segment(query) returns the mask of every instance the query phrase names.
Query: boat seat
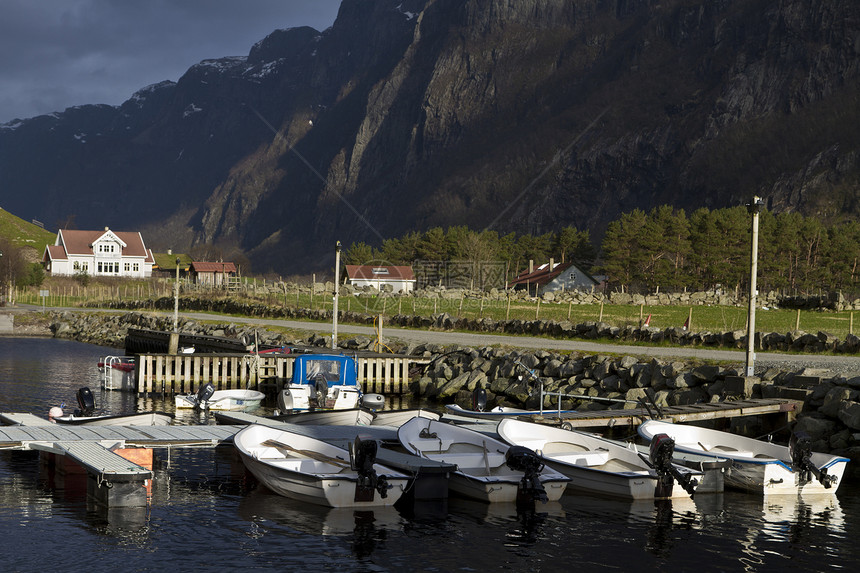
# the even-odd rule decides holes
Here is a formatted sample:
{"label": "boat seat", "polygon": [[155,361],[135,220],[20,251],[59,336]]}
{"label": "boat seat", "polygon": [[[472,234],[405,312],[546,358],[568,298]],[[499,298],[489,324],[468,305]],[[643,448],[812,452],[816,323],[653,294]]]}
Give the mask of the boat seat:
{"label": "boat seat", "polygon": [[742,451],[737,449],[730,446],[721,445],[717,445],[712,447],[707,451],[710,453],[724,453],[729,454],[733,456],[746,457],[754,457],[753,452],[749,451]]}
{"label": "boat seat", "polygon": [[591,451],[586,447],[574,443],[563,441],[554,441],[545,443],[541,449],[542,455],[557,454],[563,454],[577,452],[587,453]]}
{"label": "boat seat", "polygon": [[590,451],[588,452],[558,453],[544,453],[544,457],[549,460],[564,463],[580,466],[596,466],[606,464],[609,460],[609,451]]}

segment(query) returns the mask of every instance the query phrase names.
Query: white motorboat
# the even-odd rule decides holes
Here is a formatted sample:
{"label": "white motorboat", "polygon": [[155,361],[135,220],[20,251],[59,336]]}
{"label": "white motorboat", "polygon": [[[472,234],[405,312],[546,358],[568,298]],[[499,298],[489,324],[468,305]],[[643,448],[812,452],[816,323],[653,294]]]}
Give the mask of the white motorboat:
{"label": "white motorboat", "polygon": [[728,459],[732,462],[724,477],[727,486],[761,494],[808,494],[835,493],[841,482],[848,458],[822,453],[811,452],[811,442],[807,436],[793,435],[790,446],[778,445],[721,431],[693,426],[654,421],[646,421],[639,426],[638,434],[647,440],[663,434],[675,441],[675,451]]}
{"label": "white motorboat", "polygon": [[247,389],[215,390],[210,382],[200,387],[196,394],[182,395],[175,396],[175,408],[180,409],[198,408],[202,409],[228,411],[246,410],[259,407],[265,396],[263,392]]}
{"label": "white motorboat", "polygon": [[375,462],[377,443],[372,440],[356,440],[356,446],[350,451],[317,439],[284,430],[252,423],[234,436],[234,443],[246,468],[268,489],[283,496],[329,507],[369,507],[393,505],[405,491],[410,477]]}
{"label": "white motorboat", "polygon": [[421,417],[414,417],[398,428],[398,439],[409,452],[425,458],[457,465],[457,469],[449,478],[450,490],[464,496],[487,502],[514,502],[528,498],[544,501],[558,501],[563,494],[569,478],[543,464],[535,454],[526,448],[511,446],[491,436],[463,427]]}
{"label": "white motorboat", "polygon": [[354,359],[345,355],[323,354],[306,354],[297,356],[292,364],[292,379],[279,393],[277,400],[279,413],[284,414],[292,412],[308,410],[350,409],[364,407],[374,410],[381,409],[384,404],[384,397],[380,394],[364,394],[358,380],[357,366]]}
{"label": "white motorboat", "polygon": [[511,418],[521,416],[540,415],[549,416],[572,412],[576,410],[555,410],[551,409],[535,410],[520,409],[506,406],[497,406],[488,410],[467,410],[456,404],[449,404],[445,406],[448,413],[460,416],[481,419],[500,420],[506,418]]}
{"label": "white motorboat", "polygon": [[567,489],[634,500],[643,499],[686,497],[692,494],[696,485],[701,481],[702,473],[682,466],[668,464],[662,459],[647,462],[648,457],[617,443],[584,433],[512,419],[502,419],[496,431],[508,444],[522,446],[534,450],[547,465],[572,479]]}
{"label": "white motorboat", "polygon": [[56,417],[49,417],[50,420],[59,424],[73,425],[124,426],[155,426],[170,425],[175,417],[172,414],[154,411],[130,414],[108,415],[82,416],[72,414],[68,414]]}
{"label": "white motorboat", "polygon": [[96,414],[93,394],[88,387],[82,387],[75,393],[79,408],[70,414],[66,414],[62,407],[52,407],[49,411],[49,420],[56,423],[70,425],[129,426],[153,426],[168,425],[172,423],[175,415],[163,412],[153,411],[124,414]]}

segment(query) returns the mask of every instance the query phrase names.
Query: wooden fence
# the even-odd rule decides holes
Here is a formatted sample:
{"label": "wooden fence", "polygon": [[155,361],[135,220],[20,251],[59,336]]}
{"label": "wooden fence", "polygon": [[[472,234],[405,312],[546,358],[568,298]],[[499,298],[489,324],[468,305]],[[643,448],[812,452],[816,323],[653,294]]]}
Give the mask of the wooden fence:
{"label": "wooden fence", "polygon": [[[143,354],[137,356],[135,363],[137,391],[142,394],[184,394],[196,392],[201,385],[210,382],[219,390],[232,389],[258,388],[263,384],[276,384],[279,391],[284,381],[291,379],[295,355],[261,356],[238,354],[199,354],[181,355],[159,354]],[[358,382],[364,391],[386,394],[401,394],[409,391],[410,367],[428,363],[429,359],[410,357],[375,356],[371,357],[356,357]]]}

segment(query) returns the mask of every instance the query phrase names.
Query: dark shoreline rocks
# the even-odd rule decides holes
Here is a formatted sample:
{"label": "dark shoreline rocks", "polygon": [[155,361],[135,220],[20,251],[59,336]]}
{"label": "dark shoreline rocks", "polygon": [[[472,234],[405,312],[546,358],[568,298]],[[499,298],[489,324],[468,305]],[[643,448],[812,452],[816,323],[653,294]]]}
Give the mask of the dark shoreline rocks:
{"label": "dark shoreline rocks", "polygon": [[[829,452],[860,460],[860,376],[839,374],[827,369],[804,368],[797,371],[768,370],[759,377],[746,377],[736,368],[692,361],[572,353],[568,354],[495,347],[478,348],[432,345],[409,345],[394,350],[431,361],[415,374],[410,386],[412,394],[439,404],[455,402],[470,408],[474,389],[481,388],[487,391],[489,408],[498,405],[539,408],[539,378],[545,391],[586,397],[562,396],[561,409],[614,409],[634,407],[643,402],[662,407],[752,398],[786,398],[798,401],[797,428],[812,436],[815,451]],[[120,314],[70,312],[48,312],[45,319],[46,331],[57,337],[123,349],[127,328],[172,329],[172,318],[135,312]],[[207,325],[180,318],[180,330],[186,333],[229,337],[256,336],[260,345],[297,345],[326,346],[329,338],[315,334],[301,340],[288,339],[282,334],[227,322]],[[746,434],[756,434],[762,430],[760,416],[732,419],[732,428]],[[372,342],[364,336],[343,340],[343,348],[364,349]],[[558,408],[558,397],[544,396],[544,409]]]}

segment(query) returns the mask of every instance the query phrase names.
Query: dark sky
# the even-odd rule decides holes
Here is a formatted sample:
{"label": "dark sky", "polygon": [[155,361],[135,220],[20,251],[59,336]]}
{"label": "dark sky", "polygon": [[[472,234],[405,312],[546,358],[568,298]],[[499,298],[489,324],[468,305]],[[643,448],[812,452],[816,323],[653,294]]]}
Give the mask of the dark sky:
{"label": "dark sky", "polygon": [[191,66],[204,59],[247,54],[252,45],[276,29],[307,25],[322,31],[333,24],[341,0],[0,0],[0,123],[63,110],[67,107],[84,104],[120,104],[142,87],[165,80],[177,80]]}

